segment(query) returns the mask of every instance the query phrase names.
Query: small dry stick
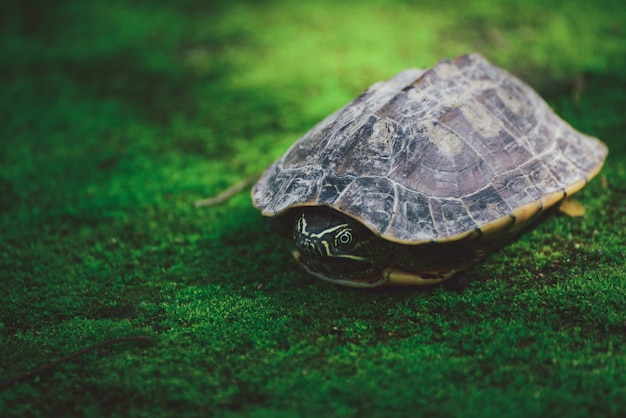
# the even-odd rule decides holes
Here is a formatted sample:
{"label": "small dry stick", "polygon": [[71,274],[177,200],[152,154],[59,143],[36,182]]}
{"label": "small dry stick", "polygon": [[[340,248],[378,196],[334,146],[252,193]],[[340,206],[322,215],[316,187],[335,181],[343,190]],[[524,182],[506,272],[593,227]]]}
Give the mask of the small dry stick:
{"label": "small dry stick", "polygon": [[217,195],[203,200],[199,200],[194,203],[195,207],[201,207],[218,205],[225,202],[233,196],[250,186],[256,182],[260,176],[258,175],[254,175],[235,184]]}
{"label": "small dry stick", "polygon": [[27,372],[19,376],[0,382],[0,390],[6,389],[16,383],[25,381],[49,371],[59,365],[72,359],[91,351],[107,346],[123,342],[136,341],[149,342],[148,336],[132,336],[130,337],[125,337],[107,340],[101,342],[79,350],[57,360],[40,367]]}

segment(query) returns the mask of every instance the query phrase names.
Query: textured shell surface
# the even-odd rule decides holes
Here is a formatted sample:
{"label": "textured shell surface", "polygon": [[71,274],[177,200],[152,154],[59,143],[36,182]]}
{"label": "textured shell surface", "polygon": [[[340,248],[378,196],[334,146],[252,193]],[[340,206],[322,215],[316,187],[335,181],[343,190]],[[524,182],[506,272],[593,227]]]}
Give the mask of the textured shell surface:
{"label": "textured shell surface", "polygon": [[470,54],[451,60],[442,60],[429,70],[409,69],[384,82],[377,82],[351,102],[326,118],[301,138],[264,173],[252,191],[253,203],[267,217],[279,217],[292,208],[302,206],[328,206],[357,219],[379,236],[401,243],[417,243],[444,240],[481,227],[493,221],[509,216],[521,207],[540,200],[544,196],[562,191],[564,196],[571,185],[587,181],[598,172],[608,152],[602,142],[577,131],[557,116],[532,88],[507,72],[491,64],[479,54]]}

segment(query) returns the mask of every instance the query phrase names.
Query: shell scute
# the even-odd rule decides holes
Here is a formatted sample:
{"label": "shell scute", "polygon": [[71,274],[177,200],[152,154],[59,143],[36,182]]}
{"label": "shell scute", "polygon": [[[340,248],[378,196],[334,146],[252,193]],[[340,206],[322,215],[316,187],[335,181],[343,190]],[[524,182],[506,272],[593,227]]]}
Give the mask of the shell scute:
{"label": "shell scute", "polygon": [[481,225],[496,219],[507,216],[512,213],[512,209],[505,201],[498,190],[492,185],[490,185],[462,198],[461,201],[467,208],[472,217],[477,224]]}
{"label": "shell scute", "polygon": [[353,132],[341,132],[342,138],[336,142],[337,148],[322,151],[320,158],[320,165],[333,168],[334,173],[338,176],[353,175],[361,175],[363,166],[369,167],[368,174],[374,176],[385,176],[390,170],[394,144],[397,137],[402,137],[402,129],[392,120],[385,118],[378,118],[374,116],[370,116],[365,123]]}
{"label": "shell scute", "polygon": [[364,176],[356,179],[332,205],[333,208],[340,209],[343,213],[351,214],[360,220],[367,226],[374,231],[385,231],[391,221],[394,211],[394,206],[397,200],[396,191],[393,182],[384,177],[374,177]]}
{"label": "shell scute", "polygon": [[465,195],[468,189],[477,188],[487,185],[493,175],[492,170],[485,165],[484,159],[463,140],[461,136],[441,123],[436,122],[424,124],[405,136],[393,157],[394,162],[393,169],[389,174],[389,178],[412,190],[419,191],[430,196],[459,197]]}
{"label": "shell scute", "polygon": [[430,198],[430,205],[433,219],[438,235],[433,238],[442,240],[459,234],[468,231],[476,229],[478,225],[470,215],[467,208],[460,199],[444,198]]}
{"label": "shell scute", "polygon": [[325,177],[319,193],[319,203],[322,205],[332,206],[338,200],[340,196],[356,179],[352,176],[338,176],[331,174]]}
{"label": "shell scute", "polygon": [[520,171],[526,178],[530,188],[532,188],[537,192],[533,195],[535,199],[539,199],[543,195],[551,193],[562,188],[562,184],[550,169],[545,159],[533,159],[520,167]]}
{"label": "shell scute", "polygon": [[493,186],[499,193],[502,198],[513,211],[517,207],[538,201],[541,197],[542,193],[535,185],[530,178],[529,173],[522,168],[518,168],[501,174],[496,177],[493,182]]}
{"label": "shell scute", "polygon": [[418,240],[429,240],[437,234],[431,212],[430,203],[430,198],[423,193],[418,192],[402,187],[398,187],[398,202],[393,219],[387,231],[388,235],[392,235],[400,242],[411,240],[418,236]]}

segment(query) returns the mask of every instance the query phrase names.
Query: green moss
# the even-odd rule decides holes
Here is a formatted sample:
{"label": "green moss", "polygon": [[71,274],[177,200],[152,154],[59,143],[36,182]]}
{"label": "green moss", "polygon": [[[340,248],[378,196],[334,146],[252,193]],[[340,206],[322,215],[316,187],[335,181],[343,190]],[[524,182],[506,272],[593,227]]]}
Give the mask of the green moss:
{"label": "green moss", "polygon": [[[5,416],[299,416],[618,416],[625,411],[626,253],[625,141],[626,77],[626,11],[620,1],[443,1],[295,2],[107,1],[83,2],[68,0],[53,3],[8,1],[0,14],[0,115],[0,282],[0,379],[9,379],[103,340],[140,335],[148,336],[150,343],[125,342],[89,352],[40,375],[0,390],[0,415]],[[374,82],[408,67],[419,67],[475,50],[529,81],[573,125],[606,141],[611,151],[600,180],[594,180],[578,195],[588,216],[574,219],[550,213],[533,229],[471,271],[467,288],[389,289],[363,291],[339,288],[307,276],[290,258],[291,243],[269,233],[245,192],[219,207],[194,209],[193,203],[264,169],[307,129]]]}

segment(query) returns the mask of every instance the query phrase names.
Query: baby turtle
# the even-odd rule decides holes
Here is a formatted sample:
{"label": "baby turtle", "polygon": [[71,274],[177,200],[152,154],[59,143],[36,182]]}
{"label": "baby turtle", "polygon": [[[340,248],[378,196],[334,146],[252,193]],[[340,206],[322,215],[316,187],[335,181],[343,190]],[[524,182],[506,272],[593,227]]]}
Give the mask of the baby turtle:
{"label": "baby turtle", "polygon": [[600,171],[609,150],[601,141],[577,131],[557,116],[532,88],[477,53],[439,62],[429,70],[409,69],[384,82],[376,83],[351,102],[326,118],[291,146],[287,153],[269,167],[252,190],[253,201],[273,231],[295,240],[294,258],[310,273],[330,282],[357,287],[372,287],[390,284],[422,285],[441,282],[469,268],[503,245],[546,210],[579,190]]}

